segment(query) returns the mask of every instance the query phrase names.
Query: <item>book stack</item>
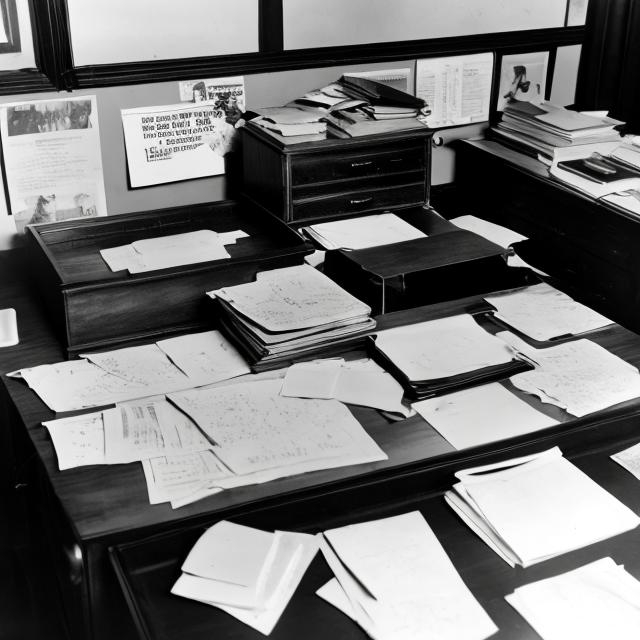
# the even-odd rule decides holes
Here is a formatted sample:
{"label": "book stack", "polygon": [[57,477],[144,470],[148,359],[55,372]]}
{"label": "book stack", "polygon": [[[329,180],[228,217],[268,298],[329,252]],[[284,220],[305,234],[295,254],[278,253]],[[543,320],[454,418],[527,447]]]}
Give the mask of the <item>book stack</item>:
{"label": "book stack", "polygon": [[619,132],[614,128],[622,123],[614,119],[583,114],[547,103],[536,105],[528,102],[512,101],[505,106],[501,122],[490,129],[490,136],[506,145],[533,156],[550,164],[559,160],[568,160],[588,156],[595,151],[606,155],[620,143],[621,139]]}
{"label": "book stack", "polygon": [[259,126],[284,143],[291,144],[316,140],[329,136],[341,138],[414,129],[425,129],[426,125],[418,118],[429,113],[425,101],[412,95],[371,79],[352,76],[342,76],[339,80],[321,88],[309,92],[282,107],[252,109],[249,113],[251,123]]}
{"label": "book stack", "polygon": [[218,302],[221,328],[245,356],[254,371],[278,367],[296,361],[300,356],[322,357],[356,344],[375,327],[370,307],[347,292],[323,274],[306,264],[258,273],[255,282],[220,289],[207,294]]}

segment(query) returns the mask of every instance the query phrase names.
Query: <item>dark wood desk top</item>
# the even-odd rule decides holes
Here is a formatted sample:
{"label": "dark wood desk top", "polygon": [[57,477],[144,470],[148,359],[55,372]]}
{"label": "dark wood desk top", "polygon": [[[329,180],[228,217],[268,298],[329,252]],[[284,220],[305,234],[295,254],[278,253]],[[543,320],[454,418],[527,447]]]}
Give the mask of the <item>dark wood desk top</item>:
{"label": "dark wood desk top", "polygon": [[[640,413],[640,401],[632,401],[579,420],[557,413],[566,423],[520,439],[457,452],[419,416],[393,423],[375,410],[353,406],[354,415],[389,456],[387,461],[301,475],[258,485],[229,490],[174,511],[168,504],[149,505],[141,464],[83,467],[60,472],[52,442],[41,422],[56,417],[23,382],[2,377],[7,393],[34,445],[40,462],[62,507],[81,541],[118,542],[217,518],[237,516],[266,509],[275,504],[294,506],[298,510],[306,503],[330,510],[348,499],[362,505],[379,503],[395,492],[425,491],[430,483],[435,486],[449,483],[453,470],[513,451],[514,444],[520,447],[537,446],[541,441],[547,446],[563,441],[571,448],[575,432],[580,432],[577,441],[611,437],[611,433],[633,432]],[[0,350],[0,371],[4,373],[15,369],[63,360],[63,351],[47,322],[47,318],[23,277],[25,266],[21,255],[0,255],[0,279],[7,282],[0,290],[0,308],[14,306],[17,311],[21,344]],[[459,313],[477,307],[479,299],[475,297],[387,315],[380,326],[389,326]],[[592,339],[636,366],[640,366],[640,337],[617,325],[592,335]],[[550,409],[537,404],[544,412]]]}
{"label": "dark wood desk top", "polygon": [[[267,513],[258,518],[245,518],[242,523],[266,529],[289,529],[314,533],[337,526],[419,510],[432,528],[466,584],[499,628],[492,640],[534,640],[540,637],[529,625],[503,598],[515,588],[563,573],[608,556],[640,580],[640,528],[527,568],[512,568],[462,522],[444,500],[440,493],[411,501],[391,500],[381,508],[371,511],[346,508],[334,518],[321,513],[302,520],[281,512]],[[203,529],[195,529],[149,539],[112,549],[112,557],[142,638],[157,640],[202,640],[210,638],[228,638],[256,640],[262,636],[251,628],[215,608],[172,595],[169,589],[180,574],[180,565]],[[323,640],[328,637],[363,640],[367,636],[354,622],[315,595],[315,591],[334,576],[319,553],[269,638],[276,640],[289,640],[303,637],[309,640]],[[608,457],[622,448],[618,442],[572,458],[572,462],[636,513],[640,513],[640,481]]]}

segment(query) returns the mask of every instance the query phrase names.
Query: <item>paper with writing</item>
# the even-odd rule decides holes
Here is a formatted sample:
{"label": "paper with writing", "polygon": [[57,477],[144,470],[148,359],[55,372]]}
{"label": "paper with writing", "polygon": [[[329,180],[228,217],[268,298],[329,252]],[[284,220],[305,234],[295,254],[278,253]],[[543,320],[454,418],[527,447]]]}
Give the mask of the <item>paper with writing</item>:
{"label": "paper with writing", "polygon": [[97,412],[45,422],[41,423],[48,429],[55,447],[59,466],[60,471],[79,466],[105,464],[105,448],[102,412]]}
{"label": "paper with writing", "polygon": [[546,283],[541,283],[508,293],[485,297],[486,301],[496,307],[496,317],[535,340],[544,341],[563,336],[577,334],[601,328],[611,324],[611,320],[577,302],[567,295]]}
{"label": "paper with writing", "polygon": [[307,264],[258,273],[256,282],[223,288],[208,294],[213,297],[217,296],[231,305],[240,313],[249,318],[268,331],[288,331],[324,325],[358,316],[368,316],[370,308],[337,285],[327,277]]}
{"label": "paper with writing", "polygon": [[509,363],[514,357],[513,351],[502,342],[480,327],[470,315],[458,315],[382,331],[377,334],[376,348],[383,352],[411,381],[435,379],[472,371],[493,365]]}
{"label": "paper with writing", "polygon": [[557,420],[539,412],[498,383],[490,383],[413,403],[413,408],[457,449],[476,446],[521,435],[558,424]]}

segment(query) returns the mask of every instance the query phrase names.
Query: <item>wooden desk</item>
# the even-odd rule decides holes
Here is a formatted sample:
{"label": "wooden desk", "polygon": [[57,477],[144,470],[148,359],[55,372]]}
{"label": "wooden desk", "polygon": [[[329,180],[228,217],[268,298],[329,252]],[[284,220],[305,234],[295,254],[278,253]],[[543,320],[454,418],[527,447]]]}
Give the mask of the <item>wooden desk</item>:
{"label": "wooden desk", "polygon": [[[500,632],[490,637],[497,640],[539,640],[539,636],[503,598],[517,587],[566,572],[598,559],[609,556],[640,580],[640,528],[527,568],[512,568],[462,522],[444,500],[440,491],[429,495],[416,495],[404,500],[397,494],[381,507],[369,511],[348,505],[338,514],[313,513],[301,515],[276,509],[242,519],[242,523],[268,529],[287,529],[315,533],[333,527],[420,510],[450,557],[464,581],[498,627]],[[112,558],[135,617],[140,637],[146,640],[209,640],[213,638],[233,638],[237,640],[256,640],[262,637],[259,633],[216,608],[171,595],[170,588],[180,574],[180,567],[189,550],[203,530],[197,528],[146,540],[112,549]],[[294,638],[324,640],[328,637],[352,640],[363,640],[368,637],[353,621],[315,595],[316,590],[334,576],[319,552],[270,637],[274,640],[290,640]],[[635,512],[640,513],[639,481],[608,456],[630,443],[622,440],[602,448],[596,447],[580,455],[569,456],[576,465]],[[563,439],[565,450],[571,446]]]}
{"label": "wooden desk", "polygon": [[495,141],[463,141],[457,149],[456,186],[467,212],[508,227],[531,238],[528,254],[523,254],[524,259],[559,279],[569,282],[582,294],[589,305],[636,331],[640,330],[640,254],[637,250],[640,240],[640,218],[628,211],[594,199],[563,185],[549,176],[546,165],[530,157],[512,150]]}
{"label": "wooden desk", "polygon": [[[635,436],[640,415],[640,400],[628,402],[576,421],[565,414],[564,424],[511,441],[458,452],[418,416],[394,423],[372,409],[353,407],[353,414],[390,457],[387,461],[301,475],[264,484],[230,490],[175,511],[167,504],[150,506],[140,464],[87,467],[59,472],[54,447],[41,422],[55,416],[22,381],[3,378],[3,386],[15,437],[24,440],[40,480],[47,520],[65,605],[76,638],[124,639],[132,630],[121,593],[107,557],[108,546],[139,540],[151,535],[202,526],[222,518],[260,520],[261,514],[288,513],[300,523],[321,513],[326,519],[343,517],[346,511],[374,512],[392,503],[400,508],[402,500],[411,500],[449,485],[455,470],[508,454],[513,456],[524,450],[551,446],[572,436],[577,437],[566,444],[579,450],[591,443],[606,442],[613,437]],[[13,306],[17,309],[21,344],[0,351],[0,369],[3,373],[14,369],[63,360],[62,346],[56,341],[39,302],[22,276],[25,267],[20,255],[4,256],[0,279],[10,279],[6,286],[0,286],[0,307]],[[475,297],[387,315],[379,323],[383,327],[454,314],[476,307],[479,299]],[[594,340],[636,366],[640,365],[640,337],[616,325],[593,335]],[[284,517],[278,526],[289,526]]]}

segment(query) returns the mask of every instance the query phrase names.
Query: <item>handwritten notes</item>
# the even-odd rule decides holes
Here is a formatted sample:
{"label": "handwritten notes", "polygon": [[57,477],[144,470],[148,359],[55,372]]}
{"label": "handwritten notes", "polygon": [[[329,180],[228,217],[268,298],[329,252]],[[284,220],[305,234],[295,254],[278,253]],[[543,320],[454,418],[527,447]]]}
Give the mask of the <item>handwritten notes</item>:
{"label": "handwritten notes", "polygon": [[220,460],[236,474],[247,474],[274,469],[312,470],[334,465],[354,464],[384,459],[387,457],[366,433],[344,405],[334,400],[306,400],[280,396],[281,380],[268,380],[227,386],[214,389],[204,389],[172,394],[169,399],[192,418],[215,445],[215,451]]}
{"label": "handwritten notes", "polygon": [[43,424],[49,432],[55,447],[59,466],[60,471],[75,467],[90,465],[105,464],[105,456],[104,431],[102,412],[98,412],[45,422]]}
{"label": "handwritten notes", "polygon": [[562,336],[573,335],[601,328],[611,324],[611,320],[577,302],[567,295],[546,283],[541,283],[514,291],[494,296],[486,296],[485,300],[497,308],[496,317],[517,330],[536,340],[545,341]]}
{"label": "handwritten notes", "polygon": [[229,304],[237,311],[268,331],[288,331],[325,325],[355,317],[368,317],[370,308],[337,285],[327,277],[307,264],[299,266],[291,267],[258,273],[256,282],[221,289],[207,294],[213,297],[217,297]]}
{"label": "handwritten notes", "polygon": [[525,392],[537,395],[544,402],[552,402],[573,415],[579,417],[640,396],[640,375],[636,368],[592,341],[585,339],[581,339],[542,349],[523,348],[523,352],[536,362],[538,366],[533,370],[515,375],[510,380],[518,388]]}

